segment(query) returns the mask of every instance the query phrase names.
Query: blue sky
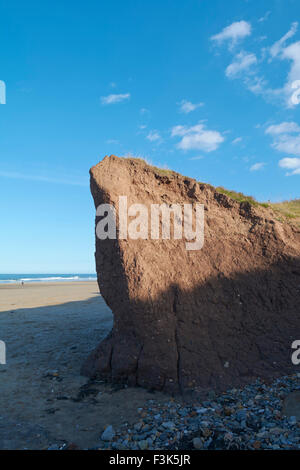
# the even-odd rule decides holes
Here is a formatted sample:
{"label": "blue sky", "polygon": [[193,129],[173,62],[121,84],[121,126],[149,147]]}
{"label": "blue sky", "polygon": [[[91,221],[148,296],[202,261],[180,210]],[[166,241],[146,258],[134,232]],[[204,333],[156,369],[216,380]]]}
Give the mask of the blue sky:
{"label": "blue sky", "polygon": [[6,104],[0,104],[0,212],[1,220],[0,243],[0,269],[1,273],[94,272],[94,208],[88,185],[88,169],[108,154],[141,156],[158,166],[165,166],[202,181],[251,194],[260,200],[280,200],[299,197],[300,173],[300,105],[296,104],[300,77],[300,10],[299,0],[230,0],[176,0],[60,1],[0,1],[0,78],[6,85]]}

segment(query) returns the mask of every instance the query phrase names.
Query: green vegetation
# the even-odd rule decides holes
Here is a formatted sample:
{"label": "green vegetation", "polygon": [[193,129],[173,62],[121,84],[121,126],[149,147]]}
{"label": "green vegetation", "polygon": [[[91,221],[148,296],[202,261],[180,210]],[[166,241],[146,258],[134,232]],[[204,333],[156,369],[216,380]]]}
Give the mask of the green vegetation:
{"label": "green vegetation", "polygon": [[226,195],[236,201],[241,202],[247,202],[255,207],[259,207],[259,206],[272,209],[277,217],[276,216],[277,220],[282,222],[290,220],[297,225],[300,226],[300,199],[290,200],[292,201],[286,201],[279,203],[271,203],[259,202],[255,200],[252,196],[247,196],[240,192],[231,191],[226,189],[222,187],[217,187],[216,191]]}
{"label": "green vegetation", "polygon": [[247,196],[240,192],[233,191],[227,190],[222,187],[217,187],[216,191],[226,195],[236,201],[241,202],[247,202],[255,207],[259,207],[259,206],[272,209],[277,217],[277,220],[283,222],[288,220],[292,220],[296,225],[300,226],[300,199],[290,200],[292,201],[286,201],[279,203],[270,203],[260,202],[251,196]]}
{"label": "green vegetation", "polygon": [[159,174],[163,176],[168,176],[176,174],[175,172],[171,170],[166,168],[166,169],[155,167],[157,166],[148,165],[153,169]]}
{"label": "green vegetation", "polygon": [[152,165],[148,163],[145,159],[136,157],[130,157],[129,159],[134,161],[142,163],[145,165],[146,165],[154,170],[159,174],[163,176],[167,176],[174,175],[177,173],[167,168],[160,168]]}
{"label": "green vegetation", "polygon": [[247,202],[256,207],[260,206],[267,207],[265,208],[269,207],[269,203],[262,203],[257,201],[251,196],[247,196],[240,192],[238,192],[231,190],[226,190],[225,188],[221,187],[215,187],[216,191],[218,192],[226,195],[232,199],[238,202]]}
{"label": "green vegetation", "polygon": [[[280,203],[262,202],[257,201],[254,197],[245,195],[245,194],[231,190],[228,190],[220,186],[215,188],[209,184],[205,183],[200,183],[206,185],[214,189],[218,192],[224,194],[234,200],[240,203],[245,202],[249,203],[255,207],[261,207],[268,208],[272,209],[276,216],[277,220],[284,222],[289,220],[300,227],[300,199],[285,201]],[[145,160],[141,158],[130,158],[133,160],[145,164],[154,170],[159,174],[163,176],[169,176],[179,174],[168,169],[159,168],[150,164]],[[191,178],[185,177],[189,180]]]}
{"label": "green vegetation", "polygon": [[296,225],[300,226],[300,199],[295,199],[295,200],[280,202],[282,203],[270,203],[270,206],[278,217],[278,220],[291,219]]}

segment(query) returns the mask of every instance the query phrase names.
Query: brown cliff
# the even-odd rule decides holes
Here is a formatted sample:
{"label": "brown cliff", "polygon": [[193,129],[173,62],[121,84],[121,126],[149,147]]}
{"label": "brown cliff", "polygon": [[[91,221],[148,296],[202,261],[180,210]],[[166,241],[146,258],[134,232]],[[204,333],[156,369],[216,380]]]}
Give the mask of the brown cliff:
{"label": "brown cliff", "polygon": [[101,377],[144,387],[169,391],[192,389],[225,388],[249,382],[257,377],[271,378],[284,373],[300,371],[291,361],[291,343],[300,337],[300,230],[293,226],[276,221],[271,211],[262,207],[254,207],[247,203],[239,203],[218,192],[210,186],[168,171],[156,169],[139,160],[108,157],[91,169],[91,189],[96,208],[103,203],[110,203],[118,209],[118,197],[126,194],[129,204],[168,204],[201,203],[205,205],[205,240],[203,248],[197,251],[186,251],[185,240],[119,240],[96,240],[96,266],[100,291],[114,315],[114,325],[111,333],[88,358],[82,369],[84,375]]}

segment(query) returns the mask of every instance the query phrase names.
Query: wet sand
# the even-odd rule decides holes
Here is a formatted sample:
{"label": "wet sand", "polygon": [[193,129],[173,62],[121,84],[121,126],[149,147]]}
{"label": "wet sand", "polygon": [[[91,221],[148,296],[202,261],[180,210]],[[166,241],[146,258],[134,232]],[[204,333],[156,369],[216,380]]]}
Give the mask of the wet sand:
{"label": "wet sand", "polygon": [[[99,293],[97,282],[74,282],[47,283],[0,285],[0,339],[6,343],[7,364],[0,366],[0,449],[44,449],[54,444],[72,442],[83,448],[96,447],[104,427],[110,424],[117,427],[126,422],[135,422],[138,417],[138,409],[149,399],[153,398],[153,394],[138,388],[121,388],[102,383],[91,384],[88,380],[80,375],[80,367],[89,353],[109,332],[112,326],[112,314]],[[155,398],[164,401],[168,398],[155,392]]]}

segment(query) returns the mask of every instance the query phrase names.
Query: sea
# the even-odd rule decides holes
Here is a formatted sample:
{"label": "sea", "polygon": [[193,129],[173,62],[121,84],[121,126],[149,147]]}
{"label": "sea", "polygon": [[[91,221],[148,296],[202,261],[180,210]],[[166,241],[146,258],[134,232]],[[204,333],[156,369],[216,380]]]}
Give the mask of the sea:
{"label": "sea", "polygon": [[70,282],[87,281],[97,280],[96,273],[88,274],[80,274],[76,273],[68,274],[60,274],[50,273],[48,274],[0,274],[0,284],[21,283],[21,282],[28,283],[51,282],[62,282],[66,281]]}

